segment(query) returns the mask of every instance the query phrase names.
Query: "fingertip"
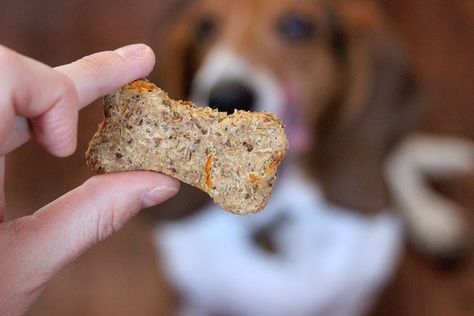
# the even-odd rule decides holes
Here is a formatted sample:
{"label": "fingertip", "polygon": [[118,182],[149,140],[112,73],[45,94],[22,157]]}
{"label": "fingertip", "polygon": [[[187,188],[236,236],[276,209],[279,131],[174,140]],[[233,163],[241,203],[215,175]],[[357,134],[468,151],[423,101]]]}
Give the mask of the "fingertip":
{"label": "fingertip", "polygon": [[164,202],[178,193],[178,188],[174,187],[162,186],[161,185],[149,191],[143,195],[140,204],[141,209],[152,207]]}
{"label": "fingertip", "polygon": [[141,43],[124,46],[119,48],[113,51],[128,61],[138,65],[137,69],[137,73],[132,80],[137,79],[148,76],[150,74],[154,67],[156,60],[155,54],[151,47],[148,46],[148,45]]}
{"label": "fingertip", "polygon": [[153,69],[155,62],[155,55],[152,49],[148,46],[144,44],[132,44],[110,51],[101,52],[86,56],[73,63],[55,68],[58,71],[66,75],[73,82],[79,97],[79,102],[80,108],[84,107],[100,97],[134,80],[148,76]]}
{"label": "fingertip", "polygon": [[73,120],[70,125],[66,128],[59,128],[53,131],[47,135],[45,140],[38,140],[45,148],[49,153],[59,158],[63,158],[67,157],[71,155],[76,151],[77,147],[78,132],[77,123],[77,118],[74,122]]}
{"label": "fingertip", "polygon": [[133,61],[146,59],[155,61],[155,56],[153,50],[148,45],[141,43],[137,43],[139,44],[133,44],[125,46],[119,48],[114,51],[115,52],[124,58],[129,60],[133,60]]}
{"label": "fingertip", "polygon": [[169,199],[177,194],[180,188],[180,182],[176,179],[160,173],[150,172],[155,179],[157,185],[143,194],[140,203],[140,208],[148,208],[160,204]]}
{"label": "fingertip", "polygon": [[149,172],[145,172],[151,174],[151,176],[155,178],[156,183],[159,183],[160,186],[165,186],[176,190],[177,192],[180,188],[180,181],[175,178],[168,176],[164,174],[150,171]]}
{"label": "fingertip", "polygon": [[75,138],[73,139],[61,146],[51,146],[47,147],[48,152],[49,152],[53,155],[59,158],[65,158],[72,155],[76,151],[77,147],[77,137],[73,137]]}
{"label": "fingertip", "polygon": [[59,94],[56,101],[51,109],[45,113],[37,117],[30,119],[32,129],[34,132],[34,136],[39,143],[51,154],[58,157],[66,157],[74,153],[77,147],[78,119],[78,98],[72,83],[68,80],[64,80],[64,87]]}

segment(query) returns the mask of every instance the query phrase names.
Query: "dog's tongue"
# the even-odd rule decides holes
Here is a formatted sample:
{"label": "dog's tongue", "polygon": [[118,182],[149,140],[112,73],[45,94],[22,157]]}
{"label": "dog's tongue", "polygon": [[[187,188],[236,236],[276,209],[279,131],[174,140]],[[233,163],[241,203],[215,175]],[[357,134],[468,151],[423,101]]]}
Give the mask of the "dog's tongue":
{"label": "dog's tongue", "polygon": [[306,129],[301,127],[302,126],[293,126],[287,125],[288,127],[287,131],[289,144],[289,149],[295,153],[298,154],[305,152],[309,148],[310,144],[310,139],[309,134]]}
{"label": "dog's tongue", "polygon": [[304,124],[305,120],[301,118],[302,112],[300,108],[299,103],[293,91],[287,87],[285,90],[286,100],[282,115],[282,120],[285,125],[288,139],[290,152],[294,154],[300,154],[307,151],[311,145],[311,138],[309,130],[305,123]]}

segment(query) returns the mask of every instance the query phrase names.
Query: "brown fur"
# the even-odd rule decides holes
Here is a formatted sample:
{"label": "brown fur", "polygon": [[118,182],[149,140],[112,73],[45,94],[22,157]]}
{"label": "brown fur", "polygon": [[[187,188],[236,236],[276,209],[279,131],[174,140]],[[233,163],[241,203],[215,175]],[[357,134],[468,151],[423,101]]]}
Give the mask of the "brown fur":
{"label": "brown fur", "polygon": [[[306,156],[310,162],[307,166],[319,179],[328,198],[338,204],[366,211],[374,211],[387,206],[387,200],[381,166],[385,155],[394,141],[411,127],[419,107],[415,100],[416,95],[411,73],[398,46],[389,40],[379,12],[370,1],[274,1],[268,0],[246,1],[220,1],[205,0],[189,3],[178,22],[170,24],[170,29],[165,31],[168,39],[163,50],[161,74],[165,74],[167,78],[159,78],[163,87],[176,97],[188,96],[192,76],[208,51],[217,45],[226,45],[254,65],[269,70],[281,80],[287,81],[298,90],[306,123],[313,131],[315,142]],[[279,39],[274,29],[275,19],[287,12],[297,12],[317,21],[318,33],[316,40],[300,45],[291,45]],[[217,16],[220,24],[218,34],[210,42],[198,43],[193,37],[193,27],[202,16]],[[343,48],[333,48],[334,36],[339,36]],[[334,50],[341,49],[342,53]]]}
{"label": "brown fur", "polygon": [[[436,168],[429,170],[432,163],[436,163],[452,177],[470,170],[469,163],[474,147],[470,142],[460,142],[450,158],[435,153],[453,149],[456,139],[441,139],[430,132],[427,137],[416,138],[421,131],[440,131],[447,120],[454,117],[453,112],[462,124],[446,123],[458,130],[466,130],[466,109],[459,106],[449,112],[433,107],[423,91],[414,69],[375,2],[368,0],[310,0],[302,1],[280,0],[230,1],[201,0],[193,2],[182,1],[181,12],[165,31],[166,37],[161,73],[160,84],[175,97],[187,97],[190,91],[192,78],[211,50],[217,47],[225,46],[253,67],[267,72],[279,82],[291,86],[298,98],[294,109],[302,119],[299,123],[309,129],[313,141],[299,158],[312,177],[320,183],[323,192],[329,201],[365,213],[371,213],[396,206],[405,218],[416,244],[429,253],[440,255],[458,252],[465,229],[458,214],[456,205],[435,192],[425,178],[439,174]],[[317,24],[317,36],[308,41],[288,43],[278,36],[276,25],[278,18],[288,13],[295,13],[310,19]],[[217,32],[203,43],[194,36],[195,27],[204,16],[217,17]],[[438,161],[423,161],[421,165],[415,160],[431,151]],[[457,132],[458,136],[470,137],[470,133]],[[418,187],[410,191],[409,184]]]}

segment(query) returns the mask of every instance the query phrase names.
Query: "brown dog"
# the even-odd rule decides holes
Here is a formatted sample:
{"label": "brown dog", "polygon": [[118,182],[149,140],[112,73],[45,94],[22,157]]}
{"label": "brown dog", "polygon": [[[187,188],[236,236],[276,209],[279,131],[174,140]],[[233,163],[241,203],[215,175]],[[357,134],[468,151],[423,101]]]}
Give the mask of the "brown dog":
{"label": "brown dog", "polygon": [[370,1],[343,0],[325,1],[258,0],[228,1],[201,0],[194,2],[181,1],[175,11],[181,14],[172,16],[173,20],[160,38],[167,38],[161,59],[160,83],[172,96],[184,98],[191,97],[198,103],[220,106],[222,110],[231,111],[236,104],[246,109],[275,111],[286,123],[290,140],[290,162],[304,166],[321,185],[326,197],[334,203],[362,211],[374,212],[391,205],[396,205],[405,219],[414,243],[423,251],[438,256],[446,256],[457,252],[462,246],[465,226],[457,211],[458,206],[432,190],[425,178],[451,176],[472,170],[474,165],[474,148],[470,142],[461,139],[445,138],[423,133],[420,128],[422,120],[430,111],[417,86],[417,80],[396,41],[388,29],[378,8]]}

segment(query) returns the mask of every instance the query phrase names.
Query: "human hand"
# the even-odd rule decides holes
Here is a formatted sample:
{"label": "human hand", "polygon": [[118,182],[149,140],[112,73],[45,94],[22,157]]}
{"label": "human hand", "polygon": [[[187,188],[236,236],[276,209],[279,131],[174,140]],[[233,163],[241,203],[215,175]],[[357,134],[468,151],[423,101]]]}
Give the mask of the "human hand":
{"label": "human hand", "polygon": [[144,77],[150,73],[154,64],[154,54],[150,48],[140,43],[124,47],[117,50],[93,54],[73,63],[55,68],[51,68],[0,45],[0,271],[0,315],[16,315],[24,313],[42,291],[48,281],[66,264],[72,261],[98,242],[106,238],[119,229],[142,208],[149,207],[160,203],[176,194],[179,188],[179,181],[161,174],[148,172],[133,172],[95,176],[77,188],[30,215],[4,223],[5,200],[4,187],[4,156],[33,137],[51,154],[62,157],[72,154],[76,149],[78,111],[99,97],[135,79]]}

